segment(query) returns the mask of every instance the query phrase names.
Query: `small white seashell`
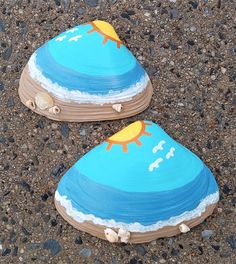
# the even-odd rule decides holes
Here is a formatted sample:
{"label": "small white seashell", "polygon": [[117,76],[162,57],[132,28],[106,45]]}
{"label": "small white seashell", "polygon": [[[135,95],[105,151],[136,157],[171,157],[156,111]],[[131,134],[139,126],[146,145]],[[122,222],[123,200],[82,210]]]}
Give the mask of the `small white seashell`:
{"label": "small white seashell", "polygon": [[113,230],[109,228],[108,228],[104,230],[105,236],[108,241],[112,243],[118,242],[118,234]]}
{"label": "small white seashell", "polygon": [[128,243],[131,235],[130,236],[130,232],[121,228],[120,228],[118,232],[118,237],[120,237],[120,241],[124,243]]}
{"label": "small white seashell", "polygon": [[26,102],[26,106],[32,110],[35,110],[36,106],[34,101],[32,100],[27,100]]}
{"label": "small white seashell", "polygon": [[60,113],[61,110],[60,109],[58,106],[54,106],[50,108],[49,107],[49,112],[56,115]]}
{"label": "small white seashell", "polygon": [[190,229],[186,224],[181,224],[180,226],[179,224],[179,229],[181,233],[186,233],[191,230]]}
{"label": "small white seashell", "polygon": [[121,112],[123,107],[122,104],[115,104],[111,106],[113,107],[112,108],[119,113]]}
{"label": "small white seashell", "polygon": [[49,94],[44,92],[40,92],[36,94],[35,99],[36,106],[40,108],[42,110],[43,110],[53,107],[53,100]]}

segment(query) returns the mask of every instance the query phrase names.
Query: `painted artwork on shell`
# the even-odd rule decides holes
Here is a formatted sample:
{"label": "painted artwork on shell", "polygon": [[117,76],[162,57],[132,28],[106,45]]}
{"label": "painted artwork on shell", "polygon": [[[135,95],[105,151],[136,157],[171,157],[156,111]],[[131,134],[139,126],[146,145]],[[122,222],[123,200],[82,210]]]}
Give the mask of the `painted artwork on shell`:
{"label": "painted artwork on shell", "polygon": [[208,167],[193,153],[170,137],[161,127],[150,121],[136,121],[112,136],[80,158],[65,174],[60,181],[55,194],[55,201],[56,207],[61,215],[76,228],[112,242],[138,243],[147,242],[160,237],[167,237],[186,232],[200,223],[213,212],[219,198],[218,187],[214,177]]}
{"label": "painted artwork on shell", "polygon": [[117,119],[134,115],[146,109],[150,102],[153,90],[150,80],[146,72],[141,65],[120,39],[112,26],[108,22],[97,20],[92,22],[77,26],[62,33],[49,41],[35,51],[31,57],[24,70],[21,77],[19,91],[20,98],[25,105],[34,111],[55,120],[74,121],[87,121]]}

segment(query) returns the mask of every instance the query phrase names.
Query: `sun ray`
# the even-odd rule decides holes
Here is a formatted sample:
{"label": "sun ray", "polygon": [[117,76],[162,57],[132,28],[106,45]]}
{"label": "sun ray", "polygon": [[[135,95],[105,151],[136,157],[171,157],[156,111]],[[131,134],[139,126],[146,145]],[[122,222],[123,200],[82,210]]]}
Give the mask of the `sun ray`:
{"label": "sun ray", "polygon": [[122,147],[122,151],[124,152],[128,152],[128,144],[134,142],[137,146],[141,146],[142,144],[141,140],[140,142],[140,137],[143,135],[147,136],[151,136],[151,133],[147,132],[146,130],[146,126],[148,126],[153,125],[142,121],[136,121],[117,133],[112,136],[106,140],[104,141],[108,143],[106,150],[109,151],[112,147],[114,145],[121,145]]}
{"label": "sun ray", "polygon": [[90,34],[96,32],[103,36],[104,38],[102,42],[104,44],[106,44],[108,40],[110,40],[117,43],[117,48],[120,48],[123,43],[122,42],[119,38],[114,29],[109,23],[100,20],[96,20],[94,21],[89,23],[93,28],[86,33]]}

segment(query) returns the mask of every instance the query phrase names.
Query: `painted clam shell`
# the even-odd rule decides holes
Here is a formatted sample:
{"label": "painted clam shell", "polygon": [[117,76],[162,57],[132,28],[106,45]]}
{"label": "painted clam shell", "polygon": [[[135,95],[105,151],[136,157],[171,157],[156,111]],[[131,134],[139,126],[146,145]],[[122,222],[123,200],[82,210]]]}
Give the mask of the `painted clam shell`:
{"label": "painted clam shell", "polygon": [[[40,92],[45,92],[49,94],[61,110],[57,115],[52,115],[49,111],[36,107],[31,109],[50,118],[54,119],[72,121],[82,121],[112,119],[122,118],[136,114],[144,110],[149,104],[152,93],[152,86],[148,76],[142,66],[120,40],[113,27],[107,22],[97,20],[89,23],[77,26],[60,34],[37,49],[30,59],[22,74],[20,83],[19,94],[23,103],[27,106],[33,105],[35,95]],[[121,104],[118,108],[117,104]]]}
{"label": "painted clam shell", "polygon": [[[125,234],[126,238],[122,238],[119,242],[124,241],[134,243],[139,243],[149,241],[159,237],[172,236],[182,232],[187,232],[192,227],[202,222],[207,216],[211,214],[219,198],[218,188],[214,177],[209,169],[196,155],[174,140],[162,129],[154,123],[147,121],[136,121],[90,151],[75,163],[66,173],[59,182],[55,195],[55,203],[58,210],[64,218],[77,228],[109,241],[117,242],[117,236],[112,236],[113,232]],[[108,229],[114,230],[107,233],[108,237],[104,236],[104,230]]]}

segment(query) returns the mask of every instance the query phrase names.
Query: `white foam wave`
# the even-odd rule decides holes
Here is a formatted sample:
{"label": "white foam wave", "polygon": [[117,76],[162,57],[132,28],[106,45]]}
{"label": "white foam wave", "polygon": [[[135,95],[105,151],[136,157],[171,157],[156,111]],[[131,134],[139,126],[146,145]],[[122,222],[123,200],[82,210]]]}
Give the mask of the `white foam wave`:
{"label": "white foam wave", "polygon": [[102,225],[111,228],[122,228],[128,231],[133,232],[140,232],[142,233],[150,231],[155,231],[166,226],[175,226],[184,221],[190,220],[199,217],[203,213],[204,213],[206,209],[209,205],[217,203],[219,199],[219,192],[216,192],[205,197],[195,209],[191,211],[187,211],[177,216],[172,217],[167,220],[159,221],[154,224],[147,226],[145,226],[137,222],[133,223],[116,222],[115,220],[111,219],[102,219],[91,214],[85,214],[79,211],[73,207],[71,201],[65,196],[61,196],[57,190],[55,196],[55,200],[61,204],[66,210],[66,213],[76,221],[80,223],[87,221],[91,221],[97,225]]}
{"label": "white foam wave", "polygon": [[115,103],[120,102],[129,101],[135,96],[140,93],[146,88],[149,81],[149,78],[147,74],[141,77],[140,81],[126,89],[125,91],[119,92],[110,91],[108,94],[102,95],[97,95],[91,94],[84,92],[77,90],[72,91],[67,88],[60,85],[52,81],[44,76],[41,70],[36,63],[36,52],[31,57],[28,63],[28,68],[31,78],[39,82],[44,89],[51,93],[56,97],[64,101],[69,101],[80,103],[89,103],[98,104],[102,105],[108,103]]}

